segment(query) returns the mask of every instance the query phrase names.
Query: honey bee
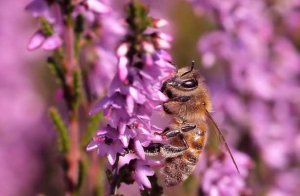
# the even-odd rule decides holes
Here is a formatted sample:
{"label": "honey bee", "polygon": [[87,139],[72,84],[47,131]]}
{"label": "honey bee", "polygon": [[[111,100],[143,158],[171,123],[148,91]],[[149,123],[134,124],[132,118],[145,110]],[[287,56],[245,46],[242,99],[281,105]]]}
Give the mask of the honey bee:
{"label": "honey bee", "polygon": [[229,153],[238,172],[239,172],[238,168],[223,135],[212,118],[210,114],[212,107],[211,99],[203,80],[200,75],[199,70],[194,68],[194,61],[191,66],[182,68],[178,70],[175,76],[164,82],[161,91],[170,99],[163,104],[163,109],[167,114],[172,116],[172,123],[161,133],[157,133],[169,141],[166,143],[152,143],[147,147],[145,149],[146,155],[153,156],[159,155],[166,159],[164,165],[160,170],[160,173],[166,186],[175,186],[187,179],[194,169],[206,143],[208,132],[208,119],[215,126],[221,139]]}

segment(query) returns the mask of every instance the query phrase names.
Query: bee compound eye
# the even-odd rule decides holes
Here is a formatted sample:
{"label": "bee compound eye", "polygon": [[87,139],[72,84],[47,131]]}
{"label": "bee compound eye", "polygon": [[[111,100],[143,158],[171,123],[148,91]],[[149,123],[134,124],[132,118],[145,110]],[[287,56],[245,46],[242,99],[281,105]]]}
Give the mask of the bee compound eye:
{"label": "bee compound eye", "polygon": [[188,79],[190,80],[183,81],[181,84],[182,87],[185,88],[193,88],[197,87],[198,83],[198,81],[194,79]]}

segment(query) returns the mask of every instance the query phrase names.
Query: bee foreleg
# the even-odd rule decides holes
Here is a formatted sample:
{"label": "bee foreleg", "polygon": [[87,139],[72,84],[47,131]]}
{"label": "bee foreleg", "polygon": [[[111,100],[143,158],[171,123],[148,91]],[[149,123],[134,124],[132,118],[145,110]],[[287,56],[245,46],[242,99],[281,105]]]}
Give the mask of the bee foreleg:
{"label": "bee foreleg", "polygon": [[170,99],[169,100],[169,101],[178,102],[186,102],[190,100],[192,98],[189,96],[180,96]]}
{"label": "bee foreleg", "polygon": [[175,129],[171,130],[168,128],[167,128],[161,133],[156,132],[153,134],[158,135],[159,135],[166,139],[169,138],[175,137],[179,135],[181,133],[180,131],[180,127],[179,129]]}
{"label": "bee foreleg", "polygon": [[182,126],[180,130],[182,131],[180,132],[185,132],[183,133],[188,132],[194,130],[196,127],[196,125],[192,123],[187,123],[183,126]]}
{"label": "bee foreleg", "polygon": [[149,146],[145,147],[144,146],[144,151],[146,155],[151,156],[158,156],[156,155],[160,154],[161,150],[161,147],[165,144],[157,143],[150,143]]}
{"label": "bee foreleg", "polygon": [[182,109],[182,104],[180,104],[188,101],[189,101],[191,97],[189,96],[178,96],[180,97],[176,97],[168,100],[167,102],[163,103],[163,107],[164,111],[168,114],[179,114],[181,109]]}

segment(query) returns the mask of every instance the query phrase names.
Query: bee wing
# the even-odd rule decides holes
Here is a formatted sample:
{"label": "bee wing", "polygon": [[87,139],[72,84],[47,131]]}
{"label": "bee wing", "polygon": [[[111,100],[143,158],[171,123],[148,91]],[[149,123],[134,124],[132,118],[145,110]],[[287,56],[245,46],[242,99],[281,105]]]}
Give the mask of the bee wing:
{"label": "bee wing", "polygon": [[218,137],[220,141],[221,142],[223,143],[231,158],[238,172],[239,173],[240,173],[239,169],[235,160],[229,147],[223,134],[212,117],[206,109],[206,115],[214,127],[216,128],[217,132],[214,133],[218,136]]}

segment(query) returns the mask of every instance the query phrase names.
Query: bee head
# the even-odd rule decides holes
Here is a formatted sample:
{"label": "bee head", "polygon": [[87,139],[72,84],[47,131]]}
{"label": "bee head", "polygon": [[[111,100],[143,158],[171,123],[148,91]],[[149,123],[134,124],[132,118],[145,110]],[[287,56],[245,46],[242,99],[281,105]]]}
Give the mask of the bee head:
{"label": "bee head", "polygon": [[[201,77],[199,69],[194,68],[194,61],[191,66],[184,67],[179,69],[175,75],[171,78],[164,82],[161,90],[164,94],[168,96],[169,99],[182,98],[188,98],[188,102],[184,101],[185,105],[189,110],[193,110],[197,113],[205,114],[202,106],[204,106],[207,111],[211,111],[212,107],[211,100],[208,90],[204,82],[202,77]],[[173,110],[170,107],[169,110]]]}
{"label": "bee head", "polygon": [[199,86],[199,83],[202,83],[201,78],[199,74],[199,70],[195,69],[194,66],[194,61],[193,61],[191,66],[185,67],[182,68],[178,70],[175,76],[164,82],[161,91],[166,94],[169,98],[175,97],[174,93],[176,94],[180,93],[181,94],[183,93],[190,94],[195,91],[196,91]]}

